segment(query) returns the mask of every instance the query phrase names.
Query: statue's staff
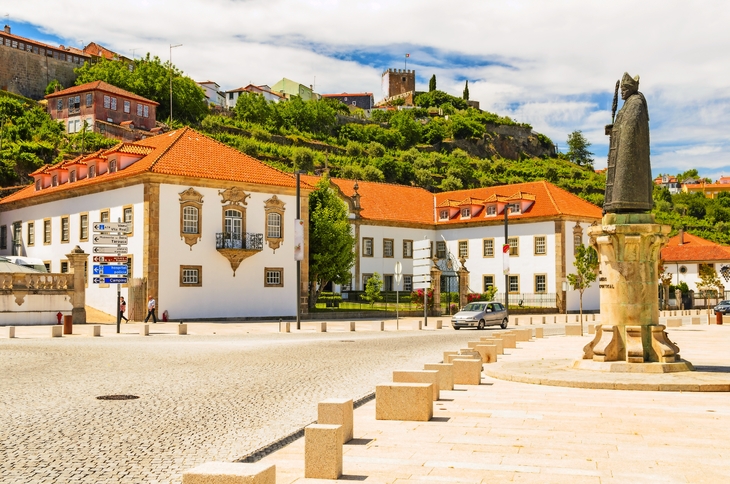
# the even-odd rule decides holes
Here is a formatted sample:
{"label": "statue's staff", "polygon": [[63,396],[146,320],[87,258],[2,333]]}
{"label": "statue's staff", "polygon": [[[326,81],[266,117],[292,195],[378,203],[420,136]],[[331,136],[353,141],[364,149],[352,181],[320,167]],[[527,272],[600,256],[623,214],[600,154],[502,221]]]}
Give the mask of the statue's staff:
{"label": "statue's staff", "polygon": [[615,87],[614,98],[613,96],[612,113],[612,119],[611,124],[614,124],[618,101],[618,96],[620,84],[620,80],[617,80]]}

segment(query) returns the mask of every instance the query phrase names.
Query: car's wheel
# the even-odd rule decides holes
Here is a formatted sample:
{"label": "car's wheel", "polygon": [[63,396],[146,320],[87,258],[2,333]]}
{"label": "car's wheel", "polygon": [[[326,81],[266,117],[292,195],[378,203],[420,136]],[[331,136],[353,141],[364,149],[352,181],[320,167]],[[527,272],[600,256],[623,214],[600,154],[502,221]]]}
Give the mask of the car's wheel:
{"label": "car's wheel", "polygon": [[506,329],[508,325],[508,320],[506,317],[502,322],[500,326],[502,329]]}
{"label": "car's wheel", "polygon": [[480,330],[484,330],[485,328],[485,323],[484,319],[481,319],[478,323],[477,329]]}
{"label": "car's wheel", "polygon": [[455,330],[459,330],[461,328],[458,326],[453,326],[454,331]]}

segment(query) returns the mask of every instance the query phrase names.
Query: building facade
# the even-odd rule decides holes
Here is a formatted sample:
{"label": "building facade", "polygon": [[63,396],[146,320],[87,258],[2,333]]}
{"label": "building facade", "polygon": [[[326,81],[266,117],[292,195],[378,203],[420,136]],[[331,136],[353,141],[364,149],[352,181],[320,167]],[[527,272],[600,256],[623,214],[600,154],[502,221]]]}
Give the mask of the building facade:
{"label": "building facade", "polygon": [[339,94],[323,94],[322,97],[326,99],[334,99],[339,101],[351,108],[357,108],[365,110],[371,110],[374,106],[374,99],[372,93],[357,93],[353,94],[349,93],[343,93]]}
{"label": "building facade", "polygon": [[730,247],[718,244],[680,230],[678,235],[671,238],[666,246],[661,250],[661,258],[664,265],[665,274],[671,276],[671,284],[678,285],[685,282],[689,289],[699,294],[700,272],[701,266],[707,266],[716,272],[718,278],[726,288],[730,288]]}
{"label": "building facade", "polygon": [[304,85],[286,78],[283,78],[272,86],[271,90],[281,93],[288,98],[292,96],[299,96],[304,101],[316,100],[319,98],[319,94],[314,93],[312,87]]}
{"label": "building facade", "polygon": [[278,102],[287,98],[282,94],[272,90],[269,86],[265,85],[257,86],[250,84],[249,85],[223,93],[226,100],[226,105],[228,109],[234,109],[239,97],[242,93],[247,92],[255,93],[263,96],[268,102]]}
{"label": "building facade", "polygon": [[416,88],[416,74],[415,70],[397,69],[388,69],[382,73],[381,82],[382,95],[385,99],[411,92],[415,92]]}
{"label": "building facade", "polygon": [[225,94],[220,91],[220,86],[216,82],[212,81],[203,81],[201,82],[196,82],[201,88],[205,95],[207,106],[220,107],[222,108],[227,106]]}

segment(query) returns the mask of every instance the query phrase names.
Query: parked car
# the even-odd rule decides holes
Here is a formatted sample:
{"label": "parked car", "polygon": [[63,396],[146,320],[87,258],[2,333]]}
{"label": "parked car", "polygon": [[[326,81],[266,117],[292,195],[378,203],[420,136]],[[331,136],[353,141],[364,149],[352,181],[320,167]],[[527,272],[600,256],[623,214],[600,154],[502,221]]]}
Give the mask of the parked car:
{"label": "parked car", "polygon": [[718,312],[723,314],[726,315],[730,313],[730,300],[724,300],[714,307],[714,311],[717,313]]}
{"label": "parked car", "polygon": [[507,312],[502,304],[498,302],[489,302],[481,301],[468,304],[453,316],[451,320],[452,326],[456,331],[464,327],[475,327],[478,329],[483,329],[487,326],[492,325],[500,325],[503,329],[507,328],[508,322]]}

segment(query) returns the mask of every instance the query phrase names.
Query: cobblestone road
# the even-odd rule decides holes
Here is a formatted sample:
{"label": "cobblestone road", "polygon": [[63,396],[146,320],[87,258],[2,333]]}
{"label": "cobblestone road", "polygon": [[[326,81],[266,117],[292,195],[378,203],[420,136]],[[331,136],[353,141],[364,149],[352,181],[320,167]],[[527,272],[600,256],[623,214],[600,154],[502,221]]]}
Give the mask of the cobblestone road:
{"label": "cobblestone road", "polygon": [[[368,333],[327,333],[192,335],[182,337],[170,335],[139,336],[0,339],[0,481],[4,483],[180,483],[182,471],[209,460],[233,461],[316,420],[316,402],[333,397],[357,398],[372,392],[377,383],[390,380],[392,369],[404,368],[420,369],[422,363],[440,361],[444,350],[457,349],[483,332],[444,330],[438,331]],[[128,401],[101,401],[95,397],[110,394],[133,394],[141,398]]]}

